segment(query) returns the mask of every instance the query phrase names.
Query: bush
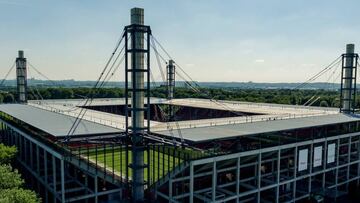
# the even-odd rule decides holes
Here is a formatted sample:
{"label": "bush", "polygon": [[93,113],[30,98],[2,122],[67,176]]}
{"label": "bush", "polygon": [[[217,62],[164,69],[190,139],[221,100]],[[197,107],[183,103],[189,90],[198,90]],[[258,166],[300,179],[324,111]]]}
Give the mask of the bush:
{"label": "bush", "polygon": [[17,152],[17,151],[16,147],[12,146],[14,147],[10,147],[3,145],[5,144],[0,144],[0,164],[8,164],[14,159]]}
{"label": "bush", "polygon": [[22,186],[24,184],[24,180],[21,177],[17,170],[13,170],[11,166],[9,165],[0,165],[0,191],[4,189],[18,188]]}
{"label": "bush", "polygon": [[34,192],[29,190],[24,189],[12,188],[14,189],[10,189],[0,190],[0,203],[36,203],[40,202],[40,200]]}
{"label": "bush", "polygon": [[30,190],[20,188],[24,185],[24,181],[21,177],[17,170],[13,170],[13,169],[9,164],[16,155],[17,151],[15,147],[10,147],[3,145],[5,144],[0,144],[0,203],[37,203],[42,201],[37,197],[36,193]]}
{"label": "bush", "polygon": [[320,102],[320,107],[328,107],[329,106],[327,102],[328,101],[324,101],[324,100]]}
{"label": "bush", "polygon": [[14,95],[10,93],[8,94],[6,94],[3,100],[4,103],[13,103],[15,100]]}

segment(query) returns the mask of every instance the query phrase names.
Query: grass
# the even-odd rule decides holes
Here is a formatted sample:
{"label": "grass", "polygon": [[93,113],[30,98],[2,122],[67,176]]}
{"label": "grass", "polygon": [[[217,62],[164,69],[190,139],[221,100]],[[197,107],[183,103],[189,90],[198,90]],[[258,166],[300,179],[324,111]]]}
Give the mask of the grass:
{"label": "grass", "polygon": [[[126,148],[114,147],[110,146],[106,148],[91,149],[89,152],[89,159],[94,163],[97,161],[98,166],[105,167],[108,171],[113,171],[117,174],[125,178],[126,176],[126,170],[127,166],[126,161]],[[176,156],[175,161],[173,156],[154,150],[150,150],[150,152],[145,151],[144,156],[144,163],[147,165],[149,153],[150,155],[150,182],[153,183],[165,175],[170,171],[176,166],[184,160]],[[144,180],[148,181],[148,170],[146,167],[144,170]],[[128,154],[129,163],[132,163],[132,153],[129,149]],[[82,150],[81,153],[83,156],[87,156],[87,150]],[[132,170],[129,166],[128,174],[130,178],[132,175]]]}

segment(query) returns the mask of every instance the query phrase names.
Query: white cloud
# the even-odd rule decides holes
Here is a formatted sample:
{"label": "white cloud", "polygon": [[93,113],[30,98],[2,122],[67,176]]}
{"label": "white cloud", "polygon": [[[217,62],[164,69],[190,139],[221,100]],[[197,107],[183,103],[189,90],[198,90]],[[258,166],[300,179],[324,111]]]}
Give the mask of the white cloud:
{"label": "white cloud", "polygon": [[194,64],[188,63],[190,64],[184,64],[188,67],[192,67],[196,65]]}
{"label": "white cloud", "polygon": [[4,0],[0,0],[0,4],[4,5],[17,6],[29,6],[27,3],[18,1],[10,0],[12,1]]}
{"label": "white cloud", "polygon": [[304,63],[306,64],[301,64],[302,67],[315,67],[316,65],[317,64],[308,63]]}
{"label": "white cloud", "polygon": [[263,59],[257,59],[253,62],[258,63],[264,63],[266,61]]}
{"label": "white cloud", "polygon": [[246,54],[250,54],[254,52],[254,50],[250,49],[244,49],[246,50],[242,50],[241,53]]}

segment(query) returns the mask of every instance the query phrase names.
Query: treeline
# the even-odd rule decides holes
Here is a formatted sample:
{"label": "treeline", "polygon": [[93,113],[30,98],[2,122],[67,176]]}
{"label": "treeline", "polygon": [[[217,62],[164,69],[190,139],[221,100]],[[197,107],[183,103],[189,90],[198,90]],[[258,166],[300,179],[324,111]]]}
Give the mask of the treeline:
{"label": "treeline", "polygon": [[[197,91],[192,90],[191,88],[177,87],[175,90],[175,98],[200,98],[224,100],[255,102],[284,104],[303,105],[312,98],[314,100],[319,97],[312,105],[314,106],[333,107],[339,107],[339,91],[319,90],[302,90],[280,89],[255,89],[219,88],[202,88]],[[47,88],[43,87],[39,88],[30,87],[28,97],[29,100],[52,99],[79,99],[88,97],[92,94],[94,98],[119,98],[124,97],[125,93],[123,88],[104,88],[98,89],[91,94],[91,88],[83,88],[79,87],[73,88]],[[15,89],[8,89],[0,91],[0,103],[10,103],[14,101],[15,97]],[[166,87],[157,87],[151,89],[151,97],[166,98]],[[360,108],[360,96],[356,100],[356,106]]]}
{"label": "treeline", "polygon": [[[313,97],[314,98],[321,97],[313,103],[313,106],[335,107],[339,106],[339,91],[317,90],[301,90],[279,89],[232,89],[206,88],[200,89],[200,92],[196,92],[190,89],[186,88],[177,88],[175,94],[175,98],[203,98],[220,100],[241,101],[249,102],[270,103],[283,104],[302,105],[304,104]],[[157,88],[152,91],[152,96],[164,98],[166,95],[166,88]],[[358,103],[360,106],[360,98],[358,98]]]}
{"label": "treeline", "polygon": [[[96,89],[96,91],[91,92],[91,88],[81,87],[70,88],[54,87],[49,88],[39,87],[35,88],[30,86],[28,89],[28,100],[54,99],[80,99],[88,97],[92,94],[94,98],[115,98],[124,97],[124,89],[118,88],[104,88]],[[16,88],[8,88],[0,90],[0,103],[14,103],[16,96]]]}
{"label": "treeline", "polygon": [[17,150],[14,146],[10,147],[0,144],[0,202],[9,203],[37,203],[41,202],[40,198],[38,197],[36,193],[30,190],[24,188],[25,181],[18,172],[18,171],[11,166],[11,164],[16,156]]}

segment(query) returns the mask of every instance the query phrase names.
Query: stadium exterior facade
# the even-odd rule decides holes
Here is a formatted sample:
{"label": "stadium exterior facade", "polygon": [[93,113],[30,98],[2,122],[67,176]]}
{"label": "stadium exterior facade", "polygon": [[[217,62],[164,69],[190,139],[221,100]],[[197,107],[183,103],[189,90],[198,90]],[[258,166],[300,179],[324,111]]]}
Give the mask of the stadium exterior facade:
{"label": "stadium exterior facade", "polygon": [[[360,119],[357,115],[339,113],[337,109],[248,103],[220,101],[233,109],[249,108],[259,114],[267,112],[268,114],[245,116],[227,118],[193,121],[190,128],[189,123],[178,121],[179,129],[168,130],[167,124],[153,122],[153,136],[181,140],[185,146],[176,146],[169,143],[154,141],[148,142],[145,162],[149,164],[149,170],[144,173],[147,180],[146,195],[148,200],[163,202],[294,202],[306,200],[312,195],[317,194],[334,200],[358,186],[360,178],[360,150],[359,146],[360,128]],[[2,127],[1,136],[3,142],[9,145],[15,145],[19,148],[18,160],[33,188],[38,190],[46,202],[116,202],[129,200],[129,187],[131,168],[126,167],[126,152],[129,152],[127,146],[121,142],[123,130],[110,125],[120,124],[109,120],[120,121],[122,116],[90,109],[87,115],[68,144],[61,142],[74,119],[66,109],[74,108],[71,100],[48,101],[31,101],[27,104],[9,104],[0,106]],[[179,100],[173,99],[172,103],[181,103],[195,107],[212,106],[209,100]],[[116,98],[115,100],[97,100],[93,106],[104,106],[122,102]],[[152,99],[159,104],[168,101],[157,99]],[[284,114],[284,112],[295,112],[295,114]],[[271,115],[269,111],[277,113]]]}
{"label": "stadium exterior facade", "polygon": [[[143,202],[301,202],[313,200],[330,202],[359,190],[360,172],[360,116],[355,112],[356,72],[358,57],[354,52],[354,45],[348,45],[346,54],[342,55],[342,72],[340,97],[341,109],[304,106],[223,101],[204,99],[173,99],[172,96],[166,99],[143,97],[150,89],[149,69],[150,40],[151,32],[150,27],[143,25],[143,9],[134,9],[132,13],[136,22],[125,28],[126,58],[132,57],[132,68],[126,66],[126,76],[130,71],[132,80],[125,86],[126,98],[119,99],[94,99],[90,104],[83,100],[52,100],[26,101],[26,60],[21,53],[17,67],[19,84],[18,93],[18,104],[0,104],[0,138],[3,143],[16,146],[19,152],[17,158],[18,164],[29,185],[40,193],[44,202]],[[131,37],[133,47],[128,49],[127,41],[128,33]],[[144,38],[139,33],[147,34],[147,44],[144,49]],[[129,105],[128,91],[134,95]],[[173,86],[167,90],[173,94]],[[147,78],[145,82],[143,73],[147,73]],[[172,67],[171,75],[176,72]],[[86,113],[78,119],[84,110]],[[169,80],[168,84],[176,84]],[[171,113],[170,118],[165,112]]]}

